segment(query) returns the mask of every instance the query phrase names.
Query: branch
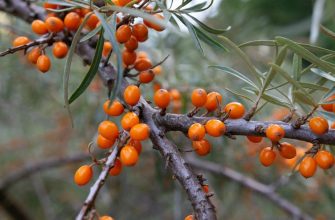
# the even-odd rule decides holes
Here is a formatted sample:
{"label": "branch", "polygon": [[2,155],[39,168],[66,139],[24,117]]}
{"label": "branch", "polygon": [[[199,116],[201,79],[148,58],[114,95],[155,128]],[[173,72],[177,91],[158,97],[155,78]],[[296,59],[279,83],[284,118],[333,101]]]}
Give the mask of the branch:
{"label": "branch", "polygon": [[257,181],[238,172],[229,168],[218,165],[214,163],[205,161],[191,157],[187,157],[187,162],[192,166],[197,168],[201,170],[208,171],[218,175],[221,175],[230,179],[258,193],[273,202],[277,206],[289,214],[292,215],[293,219],[308,220],[314,219],[308,215],[304,213],[296,206],[273,191],[273,188]]}

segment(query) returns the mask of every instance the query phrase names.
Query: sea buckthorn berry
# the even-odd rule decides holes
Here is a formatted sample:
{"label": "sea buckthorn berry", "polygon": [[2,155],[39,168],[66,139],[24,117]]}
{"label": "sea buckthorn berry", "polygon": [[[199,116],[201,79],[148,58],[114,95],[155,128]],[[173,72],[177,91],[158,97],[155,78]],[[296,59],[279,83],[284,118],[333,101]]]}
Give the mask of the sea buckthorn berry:
{"label": "sea buckthorn berry", "polygon": [[117,116],[121,115],[124,111],[124,107],[118,100],[114,100],[112,104],[110,106],[110,100],[107,100],[103,105],[103,109],[106,114],[110,116]]}
{"label": "sea buckthorn berry", "polygon": [[327,120],[322,117],[312,117],[309,122],[309,126],[312,132],[318,135],[321,135],[327,133],[329,129],[329,125]]}
{"label": "sea buckthorn berry", "polygon": [[211,149],[211,144],[205,139],[203,139],[199,141],[194,141],[192,142],[192,146],[196,153],[200,156],[204,156],[210,153]]}
{"label": "sea buckthorn berry", "polygon": [[155,92],[154,97],[154,101],[155,105],[162,109],[163,109],[167,108],[170,102],[171,97],[170,96],[169,92],[167,90],[163,89],[159,89],[159,90]]}
{"label": "sea buckthorn berry", "polygon": [[124,99],[125,102],[130,105],[133,106],[137,104],[140,98],[141,94],[140,88],[134,85],[129,85],[125,90],[123,95]]}
{"label": "sea buckthorn berry", "polygon": [[36,47],[34,48],[29,52],[27,57],[30,62],[34,64],[38,63],[37,62],[38,57],[41,55],[41,51],[40,48]]}
{"label": "sea buckthorn berry", "polygon": [[71,12],[67,14],[64,19],[64,24],[67,29],[71,31],[77,30],[80,25],[81,21],[81,17],[75,12]]}
{"label": "sea buckthorn berry", "polygon": [[87,165],[83,165],[76,171],[74,177],[74,181],[77,185],[82,186],[87,184],[91,179],[93,175],[93,170],[91,166]]}
{"label": "sea buckthorn berry", "polygon": [[133,112],[129,112],[127,113],[122,117],[121,121],[121,125],[123,129],[128,131],[134,126],[140,122],[138,116]]}
{"label": "sea buckthorn berry", "polygon": [[145,58],[149,58],[148,55],[145,51],[139,51],[137,54],[138,59]]}
{"label": "sea buckthorn berry", "polygon": [[49,70],[51,66],[51,62],[48,56],[44,55],[40,55],[37,60],[37,64],[36,62],[37,67],[40,71],[44,73],[48,71]]}
{"label": "sea buckthorn berry", "polygon": [[128,144],[129,145],[134,147],[137,151],[139,155],[141,154],[142,150],[142,145],[140,141],[135,140],[131,139]]}
{"label": "sea buckthorn berry", "polygon": [[45,23],[47,28],[49,32],[57,33],[62,31],[64,28],[64,24],[62,20],[60,18],[56,17],[50,17],[46,19]]}
{"label": "sea buckthorn berry", "polygon": [[117,1],[119,6],[124,6],[130,3],[132,0],[119,0]]}
{"label": "sea buckthorn berry", "polygon": [[[165,27],[162,26],[151,21],[144,20],[144,24],[150,28],[151,28],[159,32],[163,31],[164,29],[165,31]],[[160,14],[154,14],[153,16],[157,18],[158,19],[164,20],[164,16]]]}
{"label": "sea buckthorn berry", "polygon": [[217,109],[218,107],[218,103],[221,104],[222,102],[222,98],[221,94],[220,94],[217,92],[210,92],[207,96],[207,100],[205,104],[205,108],[206,108],[208,112],[211,112]]}
{"label": "sea buckthorn berry", "polygon": [[193,215],[189,215],[185,217],[184,220],[194,220]]}
{"label": "sea buckthorn berry", "polygon": [[266,135],[268,139],[269,138],[272,142],[277,142],[285,136],[285,131],[282,126],[276,124],[272,124],[267,127],[265,133],[266,131]]}
{"label": "sea buckthorn berry", "polygon": [[148,29],[144,24],[138,23],[133,26],[133,34],[139,42],[143,42],[147,40],[148,38]]}
{"label": "sea buckthorn berry", "polygon": [[[332,112],[335,110],[334,108],[334,104],[322,104],[321,106],[325,111]],[[335,98],[335,94],[333,94],[333,95],[326,99],[326,101],[333,101]]]}
{"label": "sea buckthorn berry", "polygon": [[226,130],[226,126],[225,125],[222,121],[216,119],[212,119],[206,122],[208,123],[205,124],[205,128],[208,135],[215,137],[218,137],[224,134]]}
{"label": "sea buckthorn berry", "polygon": [[209,186],[207,185],[202,185],[202,188],[205,193],[209,193]]}
{"label": "sea buckthorn berry", "polygon": [[263,149],[262,150],[259,155],[259,160],[263,166],[267,167],[271,165],[274,161],[276,157],[276,155],[275,151],[274,151],[269,147]]}
{"label": "sea buckthorn berry", "polygon": [[42,35],[48,33],[48,30],[46,24],[41,20],[34,20],[31,25],[32,29],[33,32],[39,35]]}
{"label": "sea buckthorn berry", "polygon": [[113,220],[115,219],[109,216],[102,216],[98,219],[101,220]]}
{"label": "sea buckthorn berry", "polygon": [[149,69],[149,70],[144,71],[140,72],[139,77],[139,81],[142,83],[149,83],[154,79],[155,75],[153,71]]}
{"label": "sea buckthorn berry", "polygon": [[315,156],[315,159],[318,166],[323,169],[327,169],[331,168],[334,164],[334,156],[328,151],[324,150],[319,150]]}
{"label": "sea buckthorn berry", "polygon": [[111,43],[109,42],[104,42],[103,49],[103,53],[102,51],[103,56],[107,57],[113,48]]}
{"label": "sea buckthorn berry", "polygon": [[242,118],[245,112],[245,108],[244,107],[241,103],[237,102],[232,102],[230,103],[229,103],[225,106],[224,111],[227,113],[229,113],[229,118],[233,119],[237,119]]}
{"label": "sea buckthorn berry", "polygon": [[113,176],[117,176],[121,173],[122,169],[122,164],[119,158],[116,158],[115,163],[114,161],[114,166],[110,169],[109,174],[109,175]]}
{"label": "sea buckthorn berry", "polygon": [[136,60],[137,54],[136,56],[136,52],[132,51],[124,50],[122,54],[123,63],[127,66],[134,64]]}
{"label": "sea buckthorn berry", "polygon": [[168,92],[170,92],[171,99],[175,101],[177,101],[181,99],[181,95],[179,91],[176,89],[172,89]]}
{"label": "sea buckthorn berry", "polygon": [[15,47],[21,46],[26,44],[30,42],[31,40],[28,38],[24,36],[20,36],[16,38],[15,38],[12,43],[12,46]]}
{"label": "sea buckthorn berry", "polygon": [[147,58],[139,58],[135,61],[135,65],[134,68],[138,71],[144,71],[150,69],[152,66],[152,62]]}
{"label": "sea buckthorn berry", "polygon": [[53,55],[57,58],[61,59],[65,57],[67,55],[68,51],[68,47],[65,43],[60,41],[61,42],[58,42],[54,43],[53,48]]}
{"label": "sea buckthorn berry", "polygon": [[154,82],[153,87],[153,91],[155,92],[163,87],[162,86],[159,82]]}
{"label": "sea buckthorn berry", "polygon": [[293,159],[296,155],[296,149],[292,144],[285,142],[284,142],[280,144],[279,152],[282,157],[286,159]]}
{"label": "sea buckthorn berry", "polygon": [[317,164],[314,158],[307,156],[301,162],[299,166],[299,171],[302,176],[306,178],[312,177],[315,173],[317,169]]}
{"label": "sea buckthorn berry", "polygon": [[131,38],[132,32],[130,27],[128,26],[130,25],[122,25],[117,29],[116,34],[116,38],[119,43],[125,43]]}
{"label": "sea buckthorn berry", "polygon": [[155,75],[160,75],[162,72],[162,67],[163,66],[159,65],[157,66],[152,69]]}
{"label": "sea buckthorn berry", "polygon": [[191,100],[192,104],[196,107],[200,107],[204,106],[207,100],[207,92],[203,89],[199,88],[194,90],[193,91],[191,95]]}
{"label": "sea buckthorn berry", "polygon": [[58,7],[58,5],[57,4],[53,4],[45,2],[43,5],[44,8],[47,9],[57,9]]}
{"label": "sea buckthorn berry", "polygon": [[116,139],[117,138],[112,139],[108,139],[101,135],[98,135],[97,138],[97,146],[102,149],[106,149],[112,147]]}
{"label": "sea buckthorn berry", "polygon": [[149,138],[150,133],[150,129],[148,125],[143,123],[138,123],[140,124],[137,124],[130,129],[130,137],[135,140],[140,141],[147,140],[145,139]]}
{"label": "sea buckthorn berry", "polygon": [[247,139],[251,142],[256,143],[260,143],[261,142],[263,138],[259,136],[247,136]]}
{"label": "sea buckthorn berry", "polygon": [[335,122],[333,122],[330,127],[331,129],[335,129]]}
{"label": "sea buckthorn berry", "polygon": [[128,51],[133,51],[137,49],[138,47],[138,40],[135,38],[137,37],[131,36],[129,40],[125,43],[125,46]]}
{"label": "sea buckthorn berry", "polygon": [[198,141],[202,140],[205,136],[206,132],[205,128],[202,124],[198,123],[195,123],[191,125],[188,130],[188,137],[193,141]]}
{"label": "sea buckthorn berry", "polygon": [[79,15],[82,17],[86,17],[84,16],[92,11],[91,10],[86,8],[81,8],[80,11]]}
{"label": "sea buckthorn berry", "polygon": [[137,162],[139,157],[136,148],[132,146],[127,145],[123,147],[120,152],[120,159],[123,165],[128,166],[134,166]]}
{"label": "sea buckthorn berry", "polygon": [[94,14],[93,14],[87,19],[86,26],[89,28],[87,29],[93,30],[95,28],[99,21],[99,18]]}
{"label": "sea buckthorn berry", "polygon": [[110,121],[105,120],[99,124],[98,131],[100,135],[107,139],[113,140],[117,138],[119,134],[119,132],[118,128],[116,124]]}

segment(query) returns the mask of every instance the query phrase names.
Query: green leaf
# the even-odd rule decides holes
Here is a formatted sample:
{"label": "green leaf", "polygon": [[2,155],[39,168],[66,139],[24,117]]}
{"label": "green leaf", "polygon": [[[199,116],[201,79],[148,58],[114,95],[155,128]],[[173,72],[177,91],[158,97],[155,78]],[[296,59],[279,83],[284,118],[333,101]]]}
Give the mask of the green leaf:
{"label": "green leaf", "polygon": [[234,91],[227,88],[222,88],[225,90],[226,90],[235,95],[238,97],[240,97],[248,100],[254,103],[254,102],[253,98],[246,95],[242,94],[239,93]]}
{"label": "green leaf", "polygon": [[192,19],[203,29],[209,33],[216,34],[221,34],[226,32],[230,30],[231,28],[231,26],[230,26],[225,29],[216,29],[212,28],[201,22],[201,21],[189,14],[185,14],[188,16]]}
{"label": "green leaf", "polygon": [[292,63],[293,69],[293,76],[295,80],[299,80],[300,78],[300,74],[302,66],[302,61],[301,57],[296,54],[294,54],[293,59],[293,65]]}
{"label": "green leaf", "polygon": [[321,24],[321,28],[320,26],[322,32],[334,40],[335,40],[335,33],[329,29],[322,25]]}
{"label": "green leaf", "polygon": [[[307,73],[312,68],[317,66],[315,64],[311,64],[302,70],[300,75],[303,75]],[[324,61],[328,60],[333,59],[335,56],[334,54],[329,54],[325,55],[319,58],[322,60],[326,60]]]}
{"label": "green leaf", "polygon": [[312,83],[300,82],[300,83],[303,88],[315,90],[322,91],[328,91],[329,89],[329,88],[317,85]]}
{"label": "green leaf", "polygon": [[305,104],[315,107],[316,105],[314,101],[310,96],[306,96],[303,92],[296,90],[292,92],[294,93],[293,94],[295,98],[296,99]]}
{"label": "green leaf", "polygon": [[193,6],[189,8],[185,9],[179,12],[187,12],[185,13],[194,12],[199,12],[204,11],[211,7],[213,5],[214,1],[215,0],[210,0],[210,3],[205,7],[204,7],[207,3],[206,1]]}
{"label": "green leaf", "polygon": [[[276,97],[268,93],[263,92],[260,97],[267,101],[273,104],[289,108],[291,108],[291,104],[282,99],[277,96]],[[258,96],[260,92],[252,88],[244,88],[242,89]]]}
{"label": "green leaf", "polygon": [[183,4],[181,4],[176,8],[177,10],[180,9],[185,6],[189,4],[192,0],[186,0],[181,3]]}
{"label": "green leaf", "polygon": [[97,72],[101,61],[103,48],[104,42],[103,34],[103,30],[101,30],[100,33],[99,39],[97,43],[96,50],[95,54],[93,59],[89,70],[86,74],[84,78],[79,86],[71,96],[69,100],[69,104],[70,104],[74,101],[87,89]]}
{"label": "green leaf", "polygon": [[220,43],[206,34],[201,30],[198,28],[194,26],[195,32],[196,30],[197,35],[202,41],[211,46],[215,48],[217,48],[225,52],[228,50]]}
{"label": "green leaf", "polygon": [[327,99],[331,96],[335,94],[335,86],[333,86],[323,97],[323,101],[327,101],[325,100]]}
{"label": "green leaf", "polygon": [[319,69],[315,68],[311,68],[311,71],[316,74],[333,82],[335,82],[335,77],[331,75],[330,74],[323,71]]}
{"label": "green leaf", "polygon": [[97,35],[101,30],[101,25],[100,25],[88,33],[83,37],[81,38],[80,43],[84,42]]}
{"label": "green leaf", "polygon": [[276,46],[276,41],[272,40],[254,40],[256,41],[251,41],[238,45],[238,47],[243,48],[241,47],[256,46]]}
{"label": "green leaf", "polygon": [[73,11],[71,10],[78,8],[75,6],[73,6],[71,7],[64,8],[60,9],[56,9],[48,8],[47,10],[49,11],[58,13],[62,12]]}

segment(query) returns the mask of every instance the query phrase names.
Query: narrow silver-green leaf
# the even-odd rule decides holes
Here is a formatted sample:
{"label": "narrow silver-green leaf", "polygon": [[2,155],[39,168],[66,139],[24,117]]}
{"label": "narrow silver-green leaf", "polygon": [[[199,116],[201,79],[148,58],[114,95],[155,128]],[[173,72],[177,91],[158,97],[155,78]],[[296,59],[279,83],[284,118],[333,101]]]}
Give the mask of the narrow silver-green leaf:
{"label": "narrow silver-green leaf", "polygon": [[204,52],[196,32],[193,25],[184,17],[182,16],[180,16],[180,18],[187,28],[194,43],[196,47],[201,53],[203,56],[204,54]]}
{"label": "narrow silver-green leaf", "polygon": [[210,27],[199,20],[193,16],[189,14],[185,14],[188,16],[193,20],[203,29],[209,33],[216,34],[221,34],[226,32],[230,30],[231,28],[231,26],[230,26],[225,29],[217,29]]}
{"label": "narrow silver-green leaf", "polygon": [[316,74],[333,82],[335,82],[335,77],[331,75],[330,74],[323,71],[319,69],[315,68],[311,68],[311,71]]}
{"label": "narrow silver-green leaf", "polygon": [[228,51],[223,45],[211,37],[206,34],[200,29],[194,26],[195,32],[196,30],[197,35],[202,41],[211,46],[215,48],[217,48],[225,52]]}
{"label": "narrow silver-green leaf", "polygon": [[311,96],[307,96],[302,92],[298,90],[294,90],[296,91],[293,91],[295,99],[299,100],[300,102],[314,107],[318,105],[314,102],[314,100],[309,97]]}

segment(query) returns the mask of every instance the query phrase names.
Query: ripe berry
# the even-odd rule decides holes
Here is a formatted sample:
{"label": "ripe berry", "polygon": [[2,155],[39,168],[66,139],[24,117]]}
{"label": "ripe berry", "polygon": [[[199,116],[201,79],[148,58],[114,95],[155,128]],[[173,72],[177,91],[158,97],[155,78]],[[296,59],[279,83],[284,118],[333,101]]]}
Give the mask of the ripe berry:
{"label": "ripe berry", "polygon": [[139,155],[141,154],[142,150],[142,145],[140,141],[135,140],[131,139],[128,144],[129,145],[134,147],[137,151]]}
{"label": "ripe berry", "polygon": [[198,141],[202,140],[205,136],[206,132],[205,128],[202,124],[198,123],[195,123],[191,125],[188,130],[188,137],[193,141]]}
{"label": "ripe berry", "polygon": [[80,25],[81,21],[81,17],[76,13],[75,12],[71,12],[67,14],[64,19],[64,24],[66,28],[70,31],[74,31],[77,30]]}
{"label": "ripe berry", "polygon": [[327,120],[322,117],[312,117],[309,122],[309,126],[312,132],[318,135],[321,135],[327,133],[329,129],[329,125]]}
{"label": "ripe berry", "polygon": [[[145,25],[159,32],[164,30],[166,28],[160,25],[150,21],[144,20]],[[164,20],[162,19],[164,19],[163,15],[159,14],[155,14],[152,16],[154,16],[158,19]]]}
{"label": "ripe berry", "polygon": [[139,119],[137,115],[133,112],[129,112],[127,113],[122,117],[121,121],[121,125],[123,129],[128,131],[134,126],[137,124],[139,124]]}
{"label": "ripe berry", "polygon": [[24,36],[20,36],[16,38],[15,38],[12,43],[12,46],[15,47],[21,46],[26,44],[30,42],[30,39]]}
{"label": "ripe berry", "polygon": [[145,139],[149,138],[150,133],[150,129],[148,125],[143,123],[138,123],[140,124],[137,124],[130,129],[130,137],[135,140],[140,141],[147,140]]}
{"label": "ripe berry", "polygon": [[121,173],[122,169],[122,164],[120,160],[121,159],[116,158],[115,163],[114,161],[114,166],[110,169],[109,174],[112,176],[117,176]]}
{"label": "ripe berry", "polygon": [[42,35],[48,33],[48,30],[46,24],[41,20],[34,20],[31,25],[32,29],[33,32],[39,35]]}
{"label": "ripe berry", "polygon": [[121,115],[124,111],[124,107],[123,106],[118,100],[114,100],[112,104],[110,106],[110,100],[107,100],[103,105],[103,109],[106,114],[110,116],[117,116]]}
{"label": "ripe berry", "polygon": [[217,109],[218,107],[218,103],[221,104],[222,102],[222,98],[221,94],[220,94],[217,92],[210,92],[207,96],[207,100],[205,104],[205,108],[206,108],[208,112],[211,112]]}
{"label": "ripe berry", "polygon": [[155,76],[154,72],[150,69],[145,71],[140,72],[139,77],[139,81],[142,83],[149,83],[153,80]]}
{"label": "ripe berry", "polygon": [[125,43],[131,38],[132,32],[130,27],[128,26],[130,25],[122,25],[117,29],[116,34],[116,40],[120,43]]}
{"label": "ripe berry", "polygon": [[45,2],[43,5],[44,8],[47,9],[57,9],[58,7],[58,5],[57,4],[53,4]]}
{"label": "ripe berry", "polygon": [[[322,104],[321,106],[325,111],[332,112],[335,110],[334,107],[335,105],[333,104]],[[326,101],[331,101],[335,99],[335,94],[326,99]]]}
{"label": "ripe berry", "polygon": [[127,66],[129,66],[135,63],[137,55],[136,56],[136,52],[132,51],[124,50],[122,54],[123,63]]}
{"label": "ripe berry", "polygon": [[100,220],[113,220],[115,219],[109,216],[103,216],[98,219]]}
{"label": "ripe berry", "polygon": [[144,58],[148,58],[148,54],[144,51],[139,51],[137,54],[138,59]]}
{"label": "ripe berry", "polygon": [[86,26],[89,28],[87,29],[93,30],[97,25],[99,21],[99,18],[94,14],[93,14],[87,19]]}
{"label": "ripe berry", "polygon": [[196,107],[200,107],[204,106],[207,100],[207,92],[203,89],[199,88],[194,90],[193,91],[191,95],[191,100],[192,104]]}
{"label": "ripe berry", "polygon": [[276,157],[276,153],[269,147],[262,149],[261,153],[260,151],[259,159],[262,165],[266,167],[270,166],[274,161]]}
{"label": "ripe berry", "polygon": [[159,90],[155,92],[154,97],[154,101],[155,105],[162,109],[163,109],[167,108],[170,102],[170,95],[168,91],[164,89],[159,89]]}
{"label": "ripe berry", "polygon": [[137,162],[139,157],[136,149],[132,146],[127,145],[123,147],[120,152],[120,159],[123,165],[128,166],[134,166]]}
{"label": "ripe berry", "polygon": [[124,6],[130,3],[132,1],[130,0],[119,0],[117,1],[119,6]]}
{"label": "ripe berry", "polygon": [[137,49],[138,47],[138,40],[135,38],[137,37],[131,36],[129,40],[125,43],[125,46],[128,51],[133,51]]}
{"label": "ripe berry", "polygon": [[226,130],[226,126],[225,125],[222,121],[216,119],[212,119],[206,122],[208,123],[205,124],[205,128],[208,135],[215,137],[218,137],[224,134]]}
{"label": "ripe berry", "polygon": [[209,193],[209,186],[207,185],[203,185],[202,188],[203,190],[206,194]]}
{"label": "ripe berry", "polygon": [[139,42],[143,42],[147,40],[148,38],[148,29],[144,24],[138,23],[133,26],[133,34]]}
{"label": "ripe berry", "polygon": [[282,157],[286,159],[293,159],[296,155],[296,149],[292,144],[285,142],[284,142],[280,144],[279,152]]}
{"label": "ripe berry", "polygon": [[312,177],[315,173],[317,168],[317,164],[315,160],[311,157],[305,157],[302,161],[299,166],[299,170],[300,174],[306,178]]}
{"label": "ripe berry", "polygon": [[107,120],[100,123],[98,129],[99,134],[105,138],[111,140],[113,140],[117,138],[119,134],[118,128],[116,124],[110,121],[107,121]]}
{"label": "ripe berry", "polygon": [[144,71],[149,69],[153,66],[152,65],[151,61],[147,58],[139,58],[135,61],[134,68],[138,71]]}
{"label": "ripe berry", "polygon": [[111,43],[109,42],[104,42],[103,49],[103,53],[102,51],[103,56],[107,57],[111,51],[112,49],[113,48]]}
{"label": "ripe berry", "polygon": [[36,64],[39,56],[41,55],[41,51],[40,48],[36,47],[34,48],[29,52],[27,57],[30,62],[34,64]]}
{"label": "ripe berry", "polygon": [[65,57],[66,56],[68,51],[68,47],[65,43],[60,41],[61,42],[58,42],[54,43],[53,48],[53,54],[55,57],[60,59]]}
{"label": "ripe berry", "polygon": [[108,139],[103,136],[99,134],[97,137],[97,146],[102,149],[106,149],[112,147],[116,139],[117,138],[112,139]]}
{"label": "ripe berry", "polygon": [[324,169],[328,169],[332,167],[333,166],[335,161],[334,162],[334,157],[329,151],[323,150],[319,150],[315,156],[315,158],[316,162],[320,168]]}
{"label": "ripe berry", "polygon": [[193,215],[189,215],[185,217],[184,220],[194,220]]}
{"label": "ripe berry", "polygon": [[229,113],[229,118],[233,119],[237,119],[242,118],[245,112],[245,108],[244,107],[241,103],[237,102],[232,102],[230,103],[229,103],[225,106],[224,111],[227,113]]}
{"label": "ripe berry", "polygon": [[56,17],[50,17],[46,19],[45,23],[47,28],[49,32],[53,32],[56,33],[60,32],[64,29],[64,25],[63,21],[60,18]]}
{"label": "ripe berry", "polygon": [[87,184],[91,179],[93,175],[93,170],[91,166],[87,165],[83,165],[76,171],[74,177],[74,181],[77,185],[82,186]]}
{"label": "ripe berry", "polygon": [[192,142],[192,146],[196,153],[200,156],[204,156],[208,154],[209,152],[210,154],[211,148],[211,144],[205,139],[203,139],[199,141],[194,141]]}
{"label": "ripe berry", "polygon": [[37,62],[36,64],[38,69],[42,72],[44,73],[48,71],[49,70],[51,66],[51,62],[48,56],[44,55],[42,55],[38,57]]}
{"label": "ripe berry", "polygon": [[277,142],[285,136],[285,131],[282,126],[276,124],[272,124],[268,126],[266,130],[266,134],[267,138],[268,138],[273,142]]}
{"label": "ripe berry", "polygon": [[258,136],[247,136],[247,139],[251,142],[256,143],[260,143],[262,141],[262,137]]}
{"label": "ripe berry", "polygon": [[157,66],[152,69],[155,75],[160,75],[162,71],[162,67],[159,65]]}
{"label": "ripe berry", "polygon": [[176,89],[172,89],[168,92],[170,92],[171,99],[175,101],[177,101],[181,99],[181,95],[179,91]]}
{"label": "ripe berry", "polygon": [[331,129],[335,129],[335,122],[333,122],[330,127]]}
{"label": "ripe berry", "polygon": [[125,90],[123,95],[124,99],[125,102],[130,105],[133,106],[137,104],[139,100],[141,95],[141,91],[140,91],[139,87],[138,87],[134,85],[129,85]]}

